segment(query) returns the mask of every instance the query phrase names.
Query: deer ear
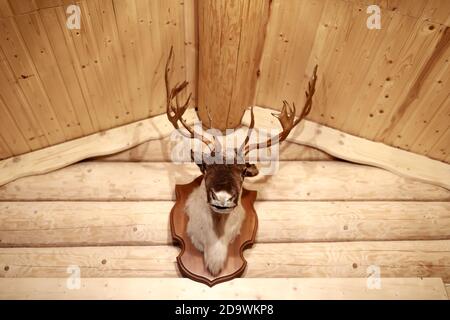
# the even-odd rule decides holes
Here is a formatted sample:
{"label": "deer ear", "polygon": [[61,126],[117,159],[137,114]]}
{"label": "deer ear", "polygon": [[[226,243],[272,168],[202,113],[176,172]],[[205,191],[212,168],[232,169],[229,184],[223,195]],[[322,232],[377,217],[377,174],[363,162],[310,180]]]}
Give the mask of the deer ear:
{"label": "deer ear", "polygon": [[196,163],[203,175],[205,172],[206,166],[203,162],[201,163]]}
{"label": "deer ear", "polygon": [[199,168],[203,175],[204,173],[206,168],[205,164],[200,157],[200,159],[197,159],[195,152],[192,149],[191,151],[191,158],[192,162],[194,162]]}
{"label": "deer ear", "polygon": [[246,169],[244,173],[244,176],[247,177],[253,177],[257,175],[258,175],[259,171],[255,164],[246,164]]}

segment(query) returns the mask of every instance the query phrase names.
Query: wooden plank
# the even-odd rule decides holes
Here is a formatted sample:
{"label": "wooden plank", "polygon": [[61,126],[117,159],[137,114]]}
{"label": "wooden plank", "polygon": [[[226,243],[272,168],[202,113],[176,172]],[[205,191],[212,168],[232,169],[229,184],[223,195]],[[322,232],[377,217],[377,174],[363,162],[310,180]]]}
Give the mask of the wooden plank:
{"label": "wooden plank", "polygon": [[430,157],[435,159],[440,158],[446,158],[450,152],[449,142],[450,140],[450,126],[448,126],[447,130],[443,133],[441,137],[437,142],[431,149],[427,154]]}
{"label": "wooden plank", "polygon": [[[440,239],[450,239],[450,202],[331,202],[257,201],[254,206],[258,214],[258,225],[257,242],[262,243],[297,242],[399,240]],[[169,213],[173,205],[173,201],[129,202],[0,202],[0,247],[105,246],[136,245],[163,245],[172,243],[169,231]]]}
{"label": "wooden plank", "polygon": [[206,0],[198,2],[198,17],[199,57],[198,92],[198,101],[199,115],[203,122],[208,123],[207,107],[210,112],[212,120],[212,127],[222,130],[238,127],[245,108],[253,104],[254,94],[256,86],[257,74],[265,36],[265,27],[269,17],[269,1],[225,1]]}
{"label": "wooden plank", "polygon": [[9,1],[9,3],[15,15],[20,15],[28,13],[36,10],[37,8],[35,3],[34,0],[23,0],[19,1]]}
{"label": "wooden plank", "polygon": [[450,301],[450,284],[447,284],[445,285],[448,298]]}
{"label": "wooden plank", "polygon": [[[135,95],[131,93],[138,89],[139,85],[135,85],[138,81],[145,87],[145,81],[140,77],[143,71],[138,72],[129,64],[125,61],[129,59],[134,59],[139,51],[138,45],[133,52],[129,52],[127,44],[131,43],[135,44],[139,43],[131,33],[128,35],[130,39],[126,42],[121,42],[119,30],[121,20],[128,21],[127,25],[128,31],[136,27],[136,21],[130,16],[131,10],[118,4],[130,4],[134,6],[134,1],[86,1],[83,3],[85,10],[90,14],[88,21],[92,29],[92,37],[95,42],[94,46],[97,48],[98,60],[94,60],[94,66],[98,66],[104,86],[104,90],[111,102],[104,108],[111,113],[116,124],[113,126],[121,125],[143,118],[140,110],[146,107],[141,98],[143,94]],[[134,76],[130,77],[128,72],[133,72]],[[143,93],[146,88],[142,88]],[[147,115],[149,110],[145,110]],[[137,60],[142,61],[138,57]]]}
{"label": "wooden plank", "polygon": [[43,133],[51,144],[56,144],[65,141],[64,132],[51,103],[44,89],[42,81],[28,51],[21,34],[18,29],[16,24],[13,18],[0,19],[0,26],[2,30],[0,46],[13,73],[15,81],[18,83],[32,109],[32,112],[37,118]]}
{"label": "wooden plank", "polygon": [[[430,183],[450,189],[450,166],[442,162],[430,159],[424,156],[402,150],[380,143],[375,142],[361,138],[306,120],[300,125],[294,128],[286,140],[289,141],[317,148],[331,155],[348,161],[380,167],[405,177],[412,178],[421,181]],[[269,117],[263,108],[254,107],[255,118],[258,128],[273,128],[279,125],[274,117]],[[243,119],[243,125],[249,125],[250,121],[250,113],[248,110]]]}
{"label": "wooden plank", "polygon": [[77,113],[69,94],[69,89],[62,76],[61,71],[54,54],[40,15],[37,13],[15,16],[15,21],[20,32],[34,66],[41,82],[46,96],[62,128],[66,140],[77,138],[83,135]]}
{"label": "wooden plank", "polygon": [[8,2],[8,0],[0,0],[0,16],[1,18],[8,17],[12,15],[13,15],[12,9],[11,8]]}
{"label": "wooden plank", "polygon": [[9,148],[3,137],[0,134],[0,159],[2,159],[7,158],[12,156],[12,152]]}
{"label": "wooden plank", "polygon": [[[13,72],[2,50],[0,50],[0,95],[9,113],[14,113],[14,120],[19,127],[29,147],[33,150],[39,149],[49,145],[45,135],[36,118],[30,105],[26,99],[24,93],[19,85],[19,81],[15,77]],[[2,134],[7,131],[2,125]]]}
{"label": "wooden plank", "polygon": [[343,278],[316,278],[242,279],[237,279],[209,288],[199,283],[186,279],[156,278],[131,278],[126,279],[110,278],[101,278],[81,279],[80,288],[76,290],[69,289],[67,279],[50,278],[20,279],[0,279],[0,299],[90,299],[180,299],[184,300],[197,299],[205,300],[212,299],[220,300],[237,299],[273,299],[277,300],[300,299],[340,299],[356,299],[360,300],[371,299],[415,299],[419,300],[430,299],[446,299],[445,289],[441,279],[437,278],[382,278],[380,289],[370,289],[366,278],[347,279]]}
{"label": "wooden plank", "polygon": [[198,49],[199,45],[198,40],[198,9],[198,2],[195,0],[184,0],[184,18],[185,40],[185,59],[186,63],[185,67],[186,73],[186,80],[189,81],[192,92],[192,105],[197,105],[197,87],[198,65]]}
{"label": "wooden plank", "polygon": [[[0,200],[95,200],[99,201],[128,200],[174,200],[174,184],[188,183],[201,173],[195,164],[155,163],[118,163],[84,162],[44,175],[27,177],[0,187]],[[273,175],[260,175],[245,182],[247,189],[258,190],[258,200],[400,200],[445,201],[450,199],[450,191],[438,187],[404,178],[376,168],[335,161],[313,161],[311,162],[279,162],[278,171]]]}
{"label": "wooden plank", "polygon": [[0,95],[0,124],[2,128],[1,134],[5,141],[8,146],[8,151],[10,149],[12,153],[7,157],[17,154],[25,153],[30,151],[30,147],[28,146],[27,142],[23,136],[21,131],[7,107],[4,102],[4,100]]}
{"label": "wooden plank", "polygon": [[[433,117],[429,122],[427,126],[419,135],[417,139],[413,142],[411,147],[411,151],[422,154],[428,154],[445,133],[445,131],[449,129],[450,117],[450,92],[447,97]],[[446,150],[449,155],[450,153],[450,146],[447,144],[444,150]],[[450,163],[450,160],[445,159],[444,162]]]}
{"label": "wooden plank", "polygon": [[[172,141],[169,136],[159,140],[154,140],[144,143],[132,148],[119,153],[95,158],[92,160],[99,161],[112,161],[116,162],[120,161],[124,162],[133,161],[160,162],[171,161],[171,153],[173,148],[176,144],[176,141]],[[317,149],[289,142],[284,142],[279,148],[279,157],[281,161],[300,161],[298,160],[308,161],[323,160],[321,161],[335,160],[335,158]]]}
{"label": "wooden plank", "polygon": [[84,135],[89,135],[96,131],[94,128],[87,103],[82,90],[75,66],[77,63],[73,58],[71,52],[73,48],[68,40],[69,34],[65,25],[61,23],[59,16],[60,8],[51,8],[39,10],[39,15],[48,37],[48,40],[51,46],[52,53],[55,59],[55,64],[59,69],[65,86],[76,115],[75,117],[80,121],[76,125],[80,127]]}
{"label": "wooden plank", "polygon": [[[253,248],[244,252],[248,265],[244,276],[249,278],[308,277],[348,277],[353,278],[366,277],[372,273],[374,268],[379,268],[381,277],[438,277],[446,281],[450,281],[450,240],[431,240],[429,241],[405,241],[301,243],[256,244]],[[74,265],[79,267],[83,278],[110,277],[179,277],[176,261],[179,249],[173,246],[123,246],[121,247],[75,247],[53,248],[0,248],[0,277],[56,277],[67,278],[67,267]]]}
{"label": "wooden plank", "polygon": [[[447,48],[440,49],[442,53],[436,57],[436,61],[430,70],[428,75],[418,87],[417,92],[412,98],[407,108],[397,115],[396,121],[384,131],[385,138],[383,142],[390,145],[398,146],[403,149],[410,150],[412,145],[418,140],[418,137],[424,133],[434,116],[438,113],[440,108],[446,105],[449,112],[449,102],[444,102],[449,96],[448,85],[450,81],[450,64],[445,62],[450,56],[450,29],[446,34],[447,39],[441,40],[441,47],[446,46],[442,43],[447,43]],[[427,134],[434,137],[438,132],[442,136],[444,132],[434,131]],[[445,157],[439,157],[436,159],[445,159]],[[447,150],[450,152],[450,145]],[[432,145],[428,144],[429,148]]]}

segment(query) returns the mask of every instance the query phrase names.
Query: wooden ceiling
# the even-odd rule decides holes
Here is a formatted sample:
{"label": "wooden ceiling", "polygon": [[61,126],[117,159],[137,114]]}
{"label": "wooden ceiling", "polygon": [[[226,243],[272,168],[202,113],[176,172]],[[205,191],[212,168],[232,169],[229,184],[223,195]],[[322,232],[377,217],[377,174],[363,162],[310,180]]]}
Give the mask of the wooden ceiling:
{"label": "wooden ceiling", "polygon": [[187,0],[182,4],[178,1],[102,1],[93,0],[76,2],[81,8],[81,28],[72,30],[66,28],[66,7],[75,1],[51,0],[30,0],[12,1],[0,0],[0,151],[0,157],[4,158],[38,149],[159,114],[165,111],[164,68],[170,45],[174,46],[176,61],[172,78],[174,82],[188,78],[195,86],[196,45],[193,1]]}
{"label": "wooden ceiling", "polygon": [[[398,147],[448,162],[450,161],[450,29],[450,1],[406,1],[287,1],[273,0],[271,8],[271,14],[266,36],[255,103],[261,106],[280,107],[283,98],[302,106],[306,85],[314,65],[319,64],[319,75],[313,110],[308,118],[352,134]],[[366,8],[371,3],[378,3],[381,7],[381,30],[369,30],[366,26],[367,17]]]}
{"label": "wooden ceiling", "polygon": [[[135,121],[164,112],[163,68],[170,46],[174,45],[176,55],[173,81],[188,79],[201,119],[206,120],[206,106],[211,111],[214,127],[237,127],[246,107],[252,104],[279,109],[283,98],[302,106],[305,87],[314,65],[319,63],[319,76],[313,109],[310,119],[349,133],[450,162],[450,69],[450,0],[425,0],[421,1],[311,0],[282,1],[210,0],[84,0],[75,2],[81,7],[81,30],[69,30],[65,25],[67,17],[65,10],[74,1],[58,0],[0,0],[0,159],[20,154]],[[381,30],[368,30],[366,7],[373,2],[381,7]]]}

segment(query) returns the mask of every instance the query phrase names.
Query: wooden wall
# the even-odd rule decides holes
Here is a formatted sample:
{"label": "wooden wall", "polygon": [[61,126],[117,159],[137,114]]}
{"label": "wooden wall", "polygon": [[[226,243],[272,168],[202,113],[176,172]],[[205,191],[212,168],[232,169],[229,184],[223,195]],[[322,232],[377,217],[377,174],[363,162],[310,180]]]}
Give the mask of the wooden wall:
{"label": "wooden wall", "polygon": [[[349,133],[450,162],[450,69],[450,0],[259,0],[246,3],[241,0],[219,0],[215,10],[226,10],[227,18],[210,17],[206,0],[85,0],[78,2],[82,11],[81,30],[67,30],[65,8],[72,1],[60,0],[0,0],[0,158],[5,158],[130,122],[163,112],[164,97],[162,68],[171,43],[175,46],[176,64],[175,80],[189,79],[195,95],[197,49],[208,51],[210,43],[198,43],[196,37],[202,34],[211,41],[219,37],[218,53],[213,60],[210,54],[199,56],[199,66],[207,58],[211,67],[227,54],[236,58],[223,60],[230,67],[227,73],[210,71],[207,62],[197,74],[204,75],[198,90],[200,117],[206,121],[205,105],[212,110],[213,122],[230,127],[237,126],[244,110],[250,103],[280,109],[283,98],[302,106],[305,86],[314,64],[319,63],[319,80],[310,119]],[[381,6],[381,30],[368,30],[366,7],[374,3]],[[227,41],[229,33],[213,35],[215,22],[221,30],[233,30],[231,40]],[[220,98],[226,90],[233,92],[226,104]],[[267,22],[266,31],[261,30]]]}
{"label": "wooden wall", "polygon": [[81,30],[69,30],[66,26],[66,8],[74,1],[56,0],[0,0],[0,159],[34,150],[128,123],[164,112],[165,96],[163,77],[164,67],[169,48],[173,43],[176,59],[173,81],[184,79],[194,80],[196,73],[196,42],[194,0],[164,0],[158,1],[136,0],[84,0],[75,2],[81,7]]}
{"label": "wooden wall", "polygon": [[[450,0],[399,0],[395,1],[351,0],[315,0],[291,1],[273,0],[260,71],[256,100],[257,105],[281,108],[283,99],[295,101],[297,105],[303,105],[305,89],[314,64],[319,64],[317,90],[310,119],[349,133],[450,162],[450,70],[449,66],[450,50]],[[366,26],[366,21],[369,16],[366,12],[367,6],[376,3],[381,6],[381,30],[369,30]]]}

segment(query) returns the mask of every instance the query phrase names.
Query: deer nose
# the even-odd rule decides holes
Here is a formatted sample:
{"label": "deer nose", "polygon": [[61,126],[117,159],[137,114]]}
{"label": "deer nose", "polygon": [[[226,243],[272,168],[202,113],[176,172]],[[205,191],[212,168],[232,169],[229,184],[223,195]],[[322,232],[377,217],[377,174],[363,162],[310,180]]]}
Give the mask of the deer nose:
{"label": "deer nose", "polygon": [[217,191],[211,190],[211,196],[212,204],[223,207],[233,207],[236,205],[234,199],[235,201],[235,197],[229,193],[225,191]]}

